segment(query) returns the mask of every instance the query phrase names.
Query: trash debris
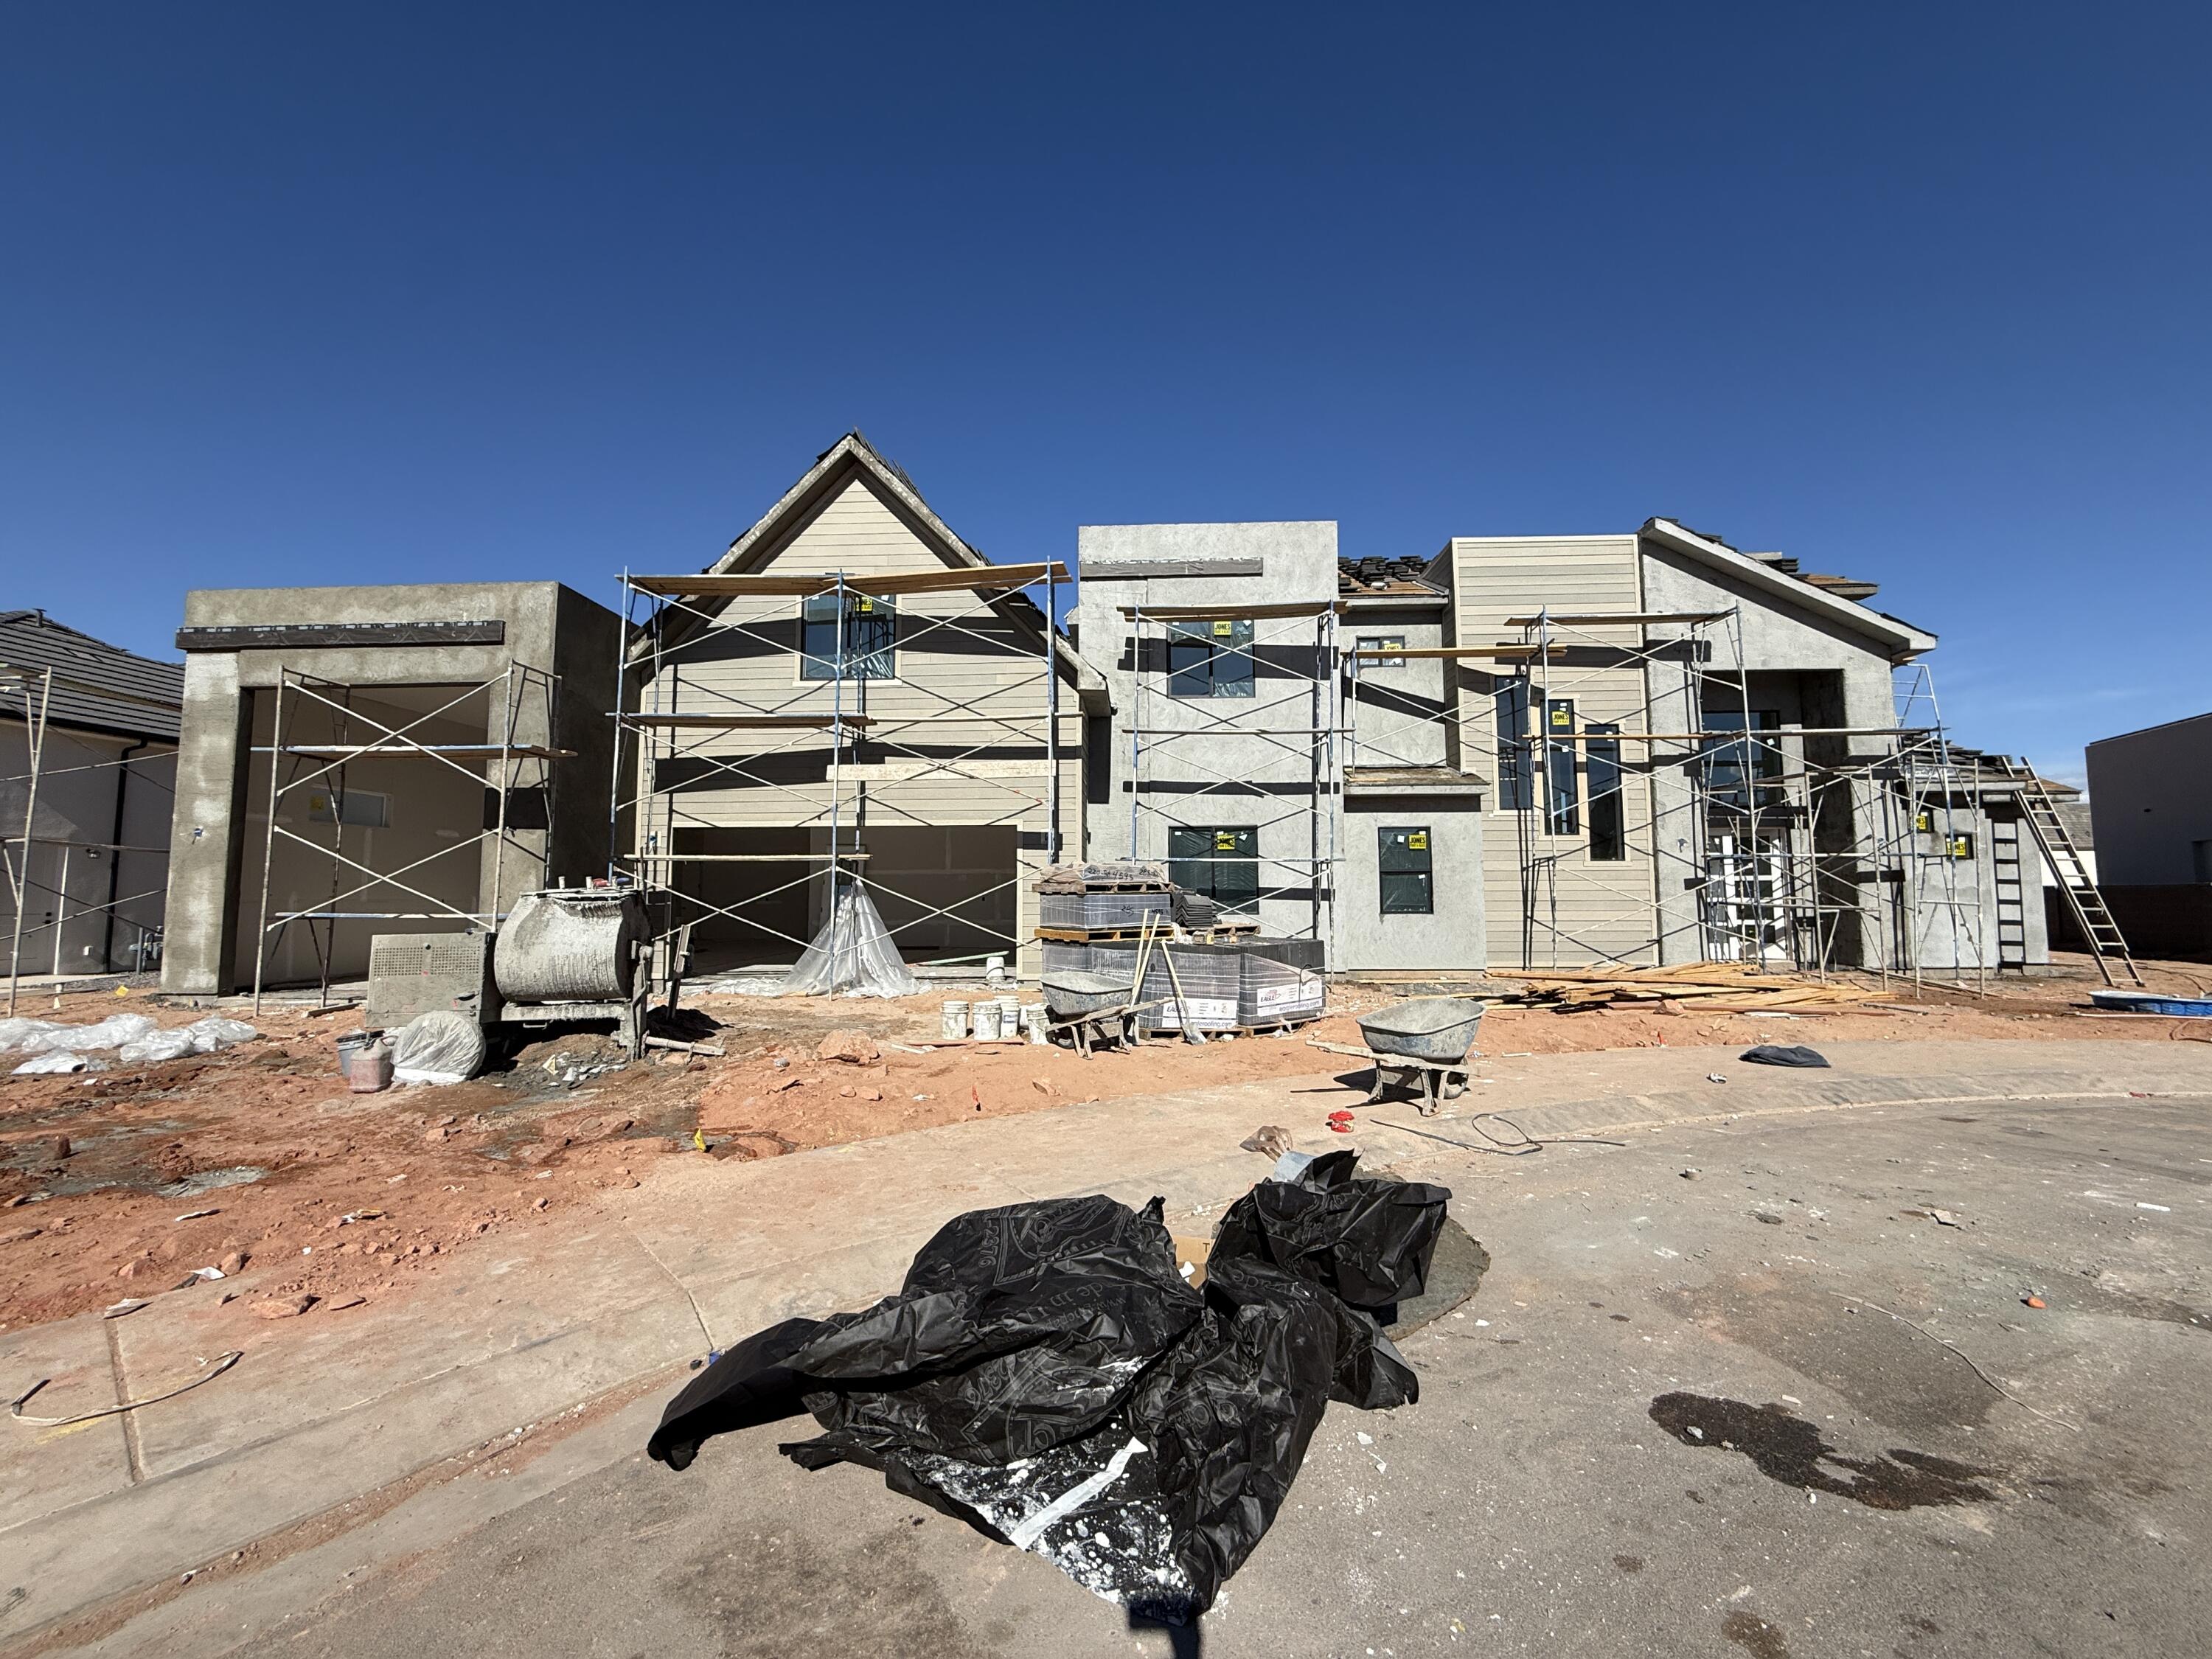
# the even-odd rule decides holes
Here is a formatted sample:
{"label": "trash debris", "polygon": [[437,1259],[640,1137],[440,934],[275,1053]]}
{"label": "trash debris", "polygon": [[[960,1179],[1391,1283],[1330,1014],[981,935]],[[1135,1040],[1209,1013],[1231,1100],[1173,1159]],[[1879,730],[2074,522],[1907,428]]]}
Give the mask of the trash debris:
{"label": "trash debris", "polygon": [[2032,1309],[2042,1310],[2047,1307],[2045,1301],[2039,1296],[2028,1293],[2021,1297],[2023,1304]]}
{"label": "trash debris", "polygon": [[1139,1616],[1184,1624],[1205,1611],[1273,1522],[1329,1400],[1375,1410],[1414,1402],[1419,1381],[1376,1322],[1422,1288],[1449,1194],[1439,1187],[1357,1176],[1349,1149],[1315,1160],[1298,1183],[1262,1182],[1231,1207],[1213,1237],[1202,1292],[1184,1281],[1159,1200],[1137,1212],[1104,1196],[1037,1201],[957,1216],[920,1250],[898,1294],[863,1312],[788,1320],[753,1334],[686,1384],[667,1407],[648,1455],[681,1470],[709,1436],[811,1411],[825,1432],[782,1449],[805,1468],[850,1461],[882,1471],[891,1487],[1052,1562],[1079,1583]]}
{"label": "trash debris", "polygon": [[1830,1062],[1814,1049],[1801,1045],[1759,1045],[1747,1049],[1738,1057],[1741,1061],[1778,1066],[1805,1068],[1830,1068]]}
{"label": "trash debris", "polygon": [[1356,1126],[1356,1121],[1352,1113],[1347,1109],[1340,1109],[1330,1113],[1326,1120],[1327,1127],[1333,1133],[1352,1133]]}
{"label": "trash debris", "polygon": [[101,1316],[103,1319],[113,1319],[128,1316],[150,1304],[147,1299],[126,1297],[104,1309]]}
{"label": "trash debris", "polygon": [[[21,1408],[52,1382],[52,1378],[40,1378],[10,1403],[11,1419],[33,1427],[64,1427],[142,1408],[175,1397],[223,1374],[244,1357],[243,1351],[229,1351],[211,1359],[199,1360],[202,1374],[162,1393],[72,1416],[48,1418],[25,1415]],[[129,1307],[118,1304],[117,1308],[130,1311],[147,1304],[142,1301]],[[113,1309],[104,1316],[119,1316]]]}
{"label": "trash debris", "polygon": [[1724,1075],[1715,1073],[1707,1074],[1706,1080],[1711,1083],[1718,1084],[1725,1084],[1726,1080]]}
{"label": "trash debris", "polygon": [[1963,1224],[1954,1213],[1945,1209],[1931,1207],[1926,1213],[1940,1225],[1960,1229]]}
{"label": "trash debris", "polygon": [[392,1054],[394,1079],[402,1084],[445,1085],[464,1083],[480,1071],[487,1054],[484,1037],[477,1020],[455,1010],[431,1010],[411,1019],[393,1038]]}
{"label": "trash debris", "polygon": [[204,1266],[192,1270],[189,1276],[189,1279],[206,1282],[217,1281],[226,1279],[227,1275],[221,1267],[214,1266]]}
{"label": "trash debris", "polygon": [[1261,1127],[1239,1144],[1241,1150],[1261,1153],[1273,1158],[1279,1158],[1291,1147],[1291,1138],[1288,1131],[1279,1126],[1267,1124]]}

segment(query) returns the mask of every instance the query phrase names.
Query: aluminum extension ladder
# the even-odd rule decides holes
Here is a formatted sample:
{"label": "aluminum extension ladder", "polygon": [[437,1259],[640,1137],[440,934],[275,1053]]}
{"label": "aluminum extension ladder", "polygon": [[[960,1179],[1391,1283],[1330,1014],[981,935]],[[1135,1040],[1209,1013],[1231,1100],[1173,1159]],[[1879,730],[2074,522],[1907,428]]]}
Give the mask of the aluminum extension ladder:
{"label": "aluminum extension ladder", "polygon": [[2016,787],[2026,820],[2043,856],[2055,875],[2107,985],[2118,987],[2115,962],[2136,988],[2145,983],[2079,849],[2036,772],[2025,760],[2008,764],[2008,775]]}

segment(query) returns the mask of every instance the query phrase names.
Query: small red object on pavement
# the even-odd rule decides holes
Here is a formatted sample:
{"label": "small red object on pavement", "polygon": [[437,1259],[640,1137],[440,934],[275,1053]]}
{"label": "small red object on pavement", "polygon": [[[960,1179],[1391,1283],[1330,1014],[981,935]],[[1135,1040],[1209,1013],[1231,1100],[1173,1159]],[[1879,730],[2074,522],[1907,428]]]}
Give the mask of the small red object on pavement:
{"label": "small red object on pavement", "polygon": [[1328,1127],[1331,1132],[1341,1133],[1352,1133],[1355,1126],[1352,1112],[1346,1109],[1339,1109],[1329,1114],[1327,1121]]}

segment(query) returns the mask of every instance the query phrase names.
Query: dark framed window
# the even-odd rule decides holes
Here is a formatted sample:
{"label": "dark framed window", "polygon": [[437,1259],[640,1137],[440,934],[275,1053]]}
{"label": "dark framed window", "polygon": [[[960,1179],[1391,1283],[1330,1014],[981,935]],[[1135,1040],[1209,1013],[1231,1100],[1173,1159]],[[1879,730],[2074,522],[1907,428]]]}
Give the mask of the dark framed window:
{"label": "dark framed window", "polygon": [[1620,732],[1618,725],[1592,722],[1585,728],[1589,738],[1584,746],[1588,795],[1589,855],[1593,861],[1625,861],[1626,857],[1623,791],[1620,742],[1611,735]]}
{"label": "dark framed window", "polygon": [[[845,678],[851,679],[890,679],[896,677],[896,607],[889,596],[848,593],[843,601]],[[837,678],[839,600],[835,593],[809,597],[803,601],[800,677],[805,681],[830,681]]]}
{"label": "dark framed window", "polygon": [[1494,697],[1498,771],[1497,798],[1500,810],[1525,812],[1533,805],[1533,746],[1528,731],[1528,697],[1526,684],[1516,681],[1498,689]]}
{"label": "dark framed window", "polygon": [[1167,644],[1170,696],[1181,698],[1250,697],[1255,695],[1253,624],[1249,620],[1213,619],[1170,623]]}
{"label": "dark framed window", "polygon": [[1256,913],[1258,900],[1257,830],[1252,827],[1176,827],[1168,830],[1169,878],[1179,887],[1212,897],[1225,911]]}
{"label": "dark framed window", "polygon": [[1404,667],[1406,641],[1403,635],[1382,636],[1358,636],[1356,641],[1356,649],[1361,652],[1383,652],[1398,653],[1377,657],[1363,657],[1358,663],[1361,670]]}
{"label": "dark framed window", "polygon": [[1778,732],[1781,723],[1778,710],[1751,709],[1747,729],[1745,710],[1741,708],[1706,710],[1702,720],[1705,732],[1729,734],[1708,739],[1705,746],[1705,779],[1710,797],[1717,805],[1748,811],[1753,804],[1753,790],[1757,789],[1758,805],[1779,805],[1783,792],[1776,786],[1783,775],[1783,754],[1778,739],[1764,734]]}
{"label": "dark framed window", "polygon": [[1434,900],[1431,833],[1427,826],[1381,826],[1378,830],[1378,863],[1379,911],[1382,915],[1434,914]]}
{"label": "dark framed window", "polygon": [[1552,836],[1572,836],[1579,833],[1580,823],[1577,743],[1572,740],[1576,729],[1575,702],[1570,699],[1552,699],[1546,703],[1547,830]]}

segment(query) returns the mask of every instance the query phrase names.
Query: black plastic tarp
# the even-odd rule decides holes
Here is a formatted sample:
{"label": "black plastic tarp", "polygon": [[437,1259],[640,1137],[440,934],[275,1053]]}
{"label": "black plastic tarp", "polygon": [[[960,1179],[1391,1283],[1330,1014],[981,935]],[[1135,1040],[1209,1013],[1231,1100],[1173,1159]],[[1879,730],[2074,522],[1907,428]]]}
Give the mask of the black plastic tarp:
{"label": "black plastic tarp", "polygon": [[809,1469],[848,1461],[881,1471],[890,1486],[1054,1563],[1081,1583],[1142,1617],[1184,1621],[1203,1612],[1272,1524],[1330,1399],[1370,1410],[1413,1402],[1419,1382],[1377,1322],[1422,1287],[1449,1194],[1439,1187],[1360,1177],[1349,1150],[1315,1160],[1295,1182],[1263,1182],[1231,1207],[1216,1232],[1202,1292],[1181,1278],[1158,1198],[1140,1212],[1100,1195],[963,1213],[949,1223],[917,1254],[899,1293],[862,1312],[771,1326],[724,1353],[671,1401],[648,1454],[682,1470],[710,1436],[811,1411],[824,1431],[781,1449]]}

